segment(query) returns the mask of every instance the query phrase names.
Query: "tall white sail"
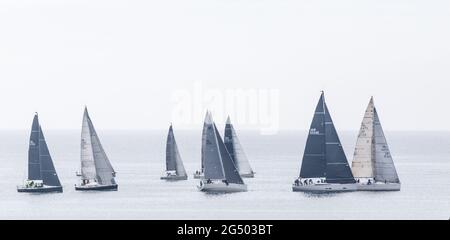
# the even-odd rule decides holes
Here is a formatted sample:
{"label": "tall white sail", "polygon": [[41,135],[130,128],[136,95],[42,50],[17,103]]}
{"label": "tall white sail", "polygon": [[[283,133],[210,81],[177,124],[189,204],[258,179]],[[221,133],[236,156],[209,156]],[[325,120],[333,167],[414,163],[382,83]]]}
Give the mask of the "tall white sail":
{"label": "tall white sail", "polygon": [[84,114],[82,132],[81,148],[82,178],[84,180],[93,180],[97,182],[102,185],[109,185],[116,184],[114,179],[115,175],[115,172],[103,148],[93,125],[86,108]]}
{"label": "tall white sail", "polygon": [[94,156],[91,138],[91,134],[88,114],[87,109],[85,109],[82,126],[81,141],[81,170],[82,180],[87,180],[91,181],[91,180],[95,181],[96,179],[97,173],[95,165]]}
{"label": "tall white sail", "polygon": [[374,109],[374,131],[375,153],[375,180],[378,182],[401,183],[400,182],[389,148],[378,116],[376,109]]}
{"label": "tall white sail", "polygon": [[352,165],[352,170],[354,177],[359,178],[374,178],[374,153],[375,149],[373,144],[374,134],[374,103],[372,97],[367,108],[362,122],[360,131],[358,137],[354,154],[354,157]]}
{"label": "tall white sail", "polygon": [[352,165],[352,169],[353,173],[356,178],[375,178],[376,183],[377,182],[400,183],[396,170],[387,142],[375,107],[373,98],[371,98],[362,123],[355,150],[354,159]]}

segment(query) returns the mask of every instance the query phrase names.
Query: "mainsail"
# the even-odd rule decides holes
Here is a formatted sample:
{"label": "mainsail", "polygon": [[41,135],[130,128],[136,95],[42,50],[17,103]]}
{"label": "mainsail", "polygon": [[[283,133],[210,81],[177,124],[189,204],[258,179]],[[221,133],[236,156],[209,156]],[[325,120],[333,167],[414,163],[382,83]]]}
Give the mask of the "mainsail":
{"label": "mainsail", "polygon": [[326,178],[327,183],[339,183],[343,184],[356,182],[353,176],[343,149],[327,107],[324,97],[324,93],[322,93],[313,118],[306,146],[301,169],[300,178]]}
{"label": "mainsail", "polygon": [[352,170],[354,177],[359,178],[374,178],[374,158],[375,154],[374,141],[374,104],[373,99],[371,99],[365,113],[361,126],[356,145],[354,155],[352,166]]}
{"label": "mainsail", "polygon": [[231,122],[230,117],[228,117],[225,129],[224,142],[227,149],[238,171],[241,175],[248,174],[253,174],[253,171],[251,167],[247,157],[238,138],[235,130],[234,127]]}
{"label": "mainsail", "polygon": [[39,123],[38,114],[36,114],[33,120],[32,129],[30,137],[29,151],[28,166],[28,180],[43,180],[44,185],[51,186],[61,186],[60,182],[53,163],[42,129]]}
{"label": "mainsail", "polygon": [[102,185],[112,185],[116,184],[114,179],[115,175],[115,172],[102,146],[91,120],[88,113],[87,108],[85,108],[83,120],[82,132],[81,141],[81,165],[82,180],[94,181]]}
{"label": "mainsail", "polygon": [[362,123],[355,150],[354,158],[352,166],[352,170],[356,178],[375,178],[375,181],[380,182],[400,183],[398,175],[386,140],[373,99],[371,98]]}
{"label": "mainsail", "polygon": [[176,171],[177,176],[187,176],[178,148],[178,147],[174,136],[172,124],[169,130],[168,139],[167,137],[166,156],[166,170],[169,171]]}
{"label": "mainsail", "polygon": [[205,127],[204,131],[205,135],[205,140],[203,148],[203,155],[205,169],[204,170],[205,175],[205,179],[220,180],[227,180],[229,183],[244,184],[244,183],[232,160],[230,155],[227,150],[218,130],[214,122],[210,113],[208,113],[205,122]]}

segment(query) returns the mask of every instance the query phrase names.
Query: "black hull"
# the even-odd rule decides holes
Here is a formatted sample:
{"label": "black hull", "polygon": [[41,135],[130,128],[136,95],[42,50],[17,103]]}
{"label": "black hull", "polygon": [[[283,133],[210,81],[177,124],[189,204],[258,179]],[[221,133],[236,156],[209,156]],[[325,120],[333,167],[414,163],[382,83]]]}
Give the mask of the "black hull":
{"label": "black hull", "polygon": [[20,193],[63,193],[63,187],[61,186],[57,187],[52,187],[34,188],[19,188],[16,190]]}
{"label": "black hull", "polygon": [[75,186],[75,190],[78,191],[118,191],[118,185],[105,185],[103,186],[88,186],[90,187],[82,186]]}

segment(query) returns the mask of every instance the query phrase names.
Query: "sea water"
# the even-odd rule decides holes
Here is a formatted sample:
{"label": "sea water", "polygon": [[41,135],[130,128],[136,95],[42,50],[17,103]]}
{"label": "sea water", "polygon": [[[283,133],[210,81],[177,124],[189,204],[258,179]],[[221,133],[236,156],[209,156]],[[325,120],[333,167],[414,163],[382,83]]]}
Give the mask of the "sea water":
{"label": "sea water", "polygon": [[[402,184],[402,192],[362,192],[316,195],[292,192],[292,183],[299,174],[301,161],[307,135],[305,131],[283,131],[276,135],[265,136],[253,131],[238,131],[241,142],[256,173],[255,179],[244,179],[250,191],[243,193],[213,195],[199,192],[197,188],[198,180],[192,179],[192,174],[200,168],[201,131],[175,131],[180,152],[190,177],[189,181],[169,182],[159,180],[165,168],[165,151],[166,131],[98,131],[104,147],[117,173],[119,192],[75,192],[74,185],[79,182],[75,174],[80,169],[80,131],[45,131],[47,142],[64,189],[64,194],[31,194],[17,193],[16,186],[22,184],[26,177],[29,131],[0,131],[0,219],[251,219],[446,219],[450,219],[450,132],[385,132]],[[350,162],[351,161],[358,132],[341,132],[340,137]]]}

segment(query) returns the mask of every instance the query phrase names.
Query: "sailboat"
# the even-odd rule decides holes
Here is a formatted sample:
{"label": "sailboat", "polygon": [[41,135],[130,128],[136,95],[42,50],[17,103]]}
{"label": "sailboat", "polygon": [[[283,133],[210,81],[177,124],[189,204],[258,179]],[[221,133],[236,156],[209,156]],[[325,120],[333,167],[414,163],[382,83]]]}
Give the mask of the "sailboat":
{"label": "sailboat", "polygon": [[95,130],[87,109],[85,108],[82,126],[81,143],[81,184],[75,186],[76,191],[91,191],[95,190],[100,191],[118,191],[118,186],[115,180],[116,173],[113,168],[104,150],[97,134]]}
{"label": "sailboat", "polygon": [[178,148],[173,131],[173,126],[171,125],[169,129],[166,148],[166,170],[165,175],[160,179],[163,180],[186,180],[188,179]]}
{"label": "sailboat", "polygon": [[200,190],[206,192],[220,193],[243,192],[247,191],[247,187],[241,177],[231,157],[226,148],[224,143],[214,122],[211,113],[208,112],[205,120],[204,129],[205,136],[203,146],[202,157],[204,165],[204,177],[201,181],[199,187]]}
{"label": "sailboat", "polygon": [[241,177],[246,178],[254,178],[255,174],[251,166],[240,142],[230,118],[229,116],[226,123],[224,138],[224,142],[227,149],[230,154],[233,161]]}
{"label": "sailboat", "polygon": [[38,193],[59,192],[63,192],[63,187],[62,187],[55,169],[46,141],[41,127],[39,121],[38,114],[36,113],[33,120],[31,133],[30,137],[28,157],[28,179],[24,181],[24,185],[17,188],[18,192]]}
{"label": "sailboat", "polygon": [[353,174],[358,182],[358,191],[400,191],[401,185],[387,142],[379,118],[377,111],[375,107],[373,97],[372,97],[366,110],[361,126],[356,145],[352,167]]}
{"label": "sailboat", "polygon": [[206,123],[208,118],[209,118],[210,113],[211,112],[207,111],[204,122],[203,130],[202,135],[202,143],[201,166],[201,170],[197,170],[194,174],[194,179],[203,179],[204,175],[204,161],[205,151],[204,147],[206,144],[206,128],[207,130]]}
{"label": "sailboat", "polygon": [[325,101],[324,93],[322,92],[320,99],[316,108],[305,149],[300,176],[295,182],[293,186],[293,191],[297,191],[317,193],[357,191],[356,182],[352,173],[339,138]]}

